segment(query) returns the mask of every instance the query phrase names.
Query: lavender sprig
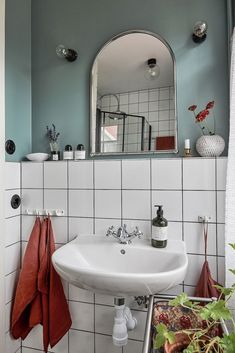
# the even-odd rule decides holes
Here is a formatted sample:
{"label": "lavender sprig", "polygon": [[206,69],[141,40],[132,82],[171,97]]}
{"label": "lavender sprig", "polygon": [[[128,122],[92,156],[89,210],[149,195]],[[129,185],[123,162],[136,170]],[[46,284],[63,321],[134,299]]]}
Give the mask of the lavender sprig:
{"label": "lavender sprig", "polygon": [[53,142],[51,143],[57,142],[58,138],[60,134],[61,133],[57,133],[56,131],[56,128],[54,124],[52,124],[52,128],[50,128],[47,126],[46,125],[47,132],[47,136],[49,140],[49,142]]}

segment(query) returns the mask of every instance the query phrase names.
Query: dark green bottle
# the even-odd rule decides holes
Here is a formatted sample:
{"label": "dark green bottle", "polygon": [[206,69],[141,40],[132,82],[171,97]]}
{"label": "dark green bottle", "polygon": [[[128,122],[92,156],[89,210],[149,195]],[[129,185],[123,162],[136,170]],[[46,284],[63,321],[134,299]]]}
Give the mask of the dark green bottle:
{"label": "dark green bottle", "polygon": [[163,248],[167,246],[167,240],[168,222],[163,216],[163,212],[162,205],[156,205],[153,207],[158,207],[157,211],[157,215],[152,221],[152,246],[155,247],[159,248]]}

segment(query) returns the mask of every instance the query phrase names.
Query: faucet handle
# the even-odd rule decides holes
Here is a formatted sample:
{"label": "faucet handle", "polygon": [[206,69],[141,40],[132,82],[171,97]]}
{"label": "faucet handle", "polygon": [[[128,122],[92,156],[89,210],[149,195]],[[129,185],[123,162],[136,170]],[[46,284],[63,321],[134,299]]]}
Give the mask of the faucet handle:
{"label": "faucet handle", "polygon": [[114,230],[114,226],[110,226],[107,231],[106,234],[107,237],[113,234]]}
{"label": "faucet handle", "polygon": [[143,231],[142,233],[137,225],[136,228],[136,235],[140,240],[141,236],[143,236]]}

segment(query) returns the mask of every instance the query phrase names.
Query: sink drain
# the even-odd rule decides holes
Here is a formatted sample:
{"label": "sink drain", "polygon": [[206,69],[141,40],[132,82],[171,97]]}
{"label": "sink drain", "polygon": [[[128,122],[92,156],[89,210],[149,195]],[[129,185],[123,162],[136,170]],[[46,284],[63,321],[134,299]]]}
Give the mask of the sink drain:
{"label": "sink drain", "polygon": [[123,255],[127,252],[123,249],[120,250],[121,254],[123,254]]}

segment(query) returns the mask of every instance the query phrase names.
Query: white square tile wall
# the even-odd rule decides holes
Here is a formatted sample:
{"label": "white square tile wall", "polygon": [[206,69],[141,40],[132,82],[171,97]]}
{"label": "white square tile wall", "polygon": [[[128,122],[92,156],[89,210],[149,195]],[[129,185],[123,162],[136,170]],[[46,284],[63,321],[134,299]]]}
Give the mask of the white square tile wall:
{"label": "white square tile wall", "polygon": [[48,162],[44,164],[44,188],[53,189],[67,189],[67,162],[65,161],[61,161],[57,162]]}
{"label": "white square tile wall", "polygon": [[17,351],[20,353],[21,345],[21,340],[14,340],[10,334],[10,318],[14,295],[19,274],[21,258],[20,225],[21,206],[17,209],[13,209],[11,205],[11,197],[15,194],[21,196],[21,167],[20,163],[8,162],[4,165],[6,166],[5,199],[5,234],[0,233],[5,242],[4,260],[5,286],[5,312],[2,312],[2,318],[5,322],[5,333],[6,353],[16,352]]}
{"label": "white square tile wall", "polygon": [[[21,163],[22,183],[22,214],[26,208],[62,208],[67,212],[64,218],[53,218],[55,237],[59,247],[79,234],[90,234],[97,233],[105,235],[107,228],[112,225],[118,227],[125,222],[130,230],[137,226],[143,231],[145,237],[151,238],[151,221],[157,212],[153,204],[163,203],[165,216],[169,221],[169,238],[185,240],[189,257],[189,268],[184,283],[169,290],[164,294],[180,294],[183,290],[193,296],[204,258],[202,225],[198,223],[198,215],[208,215],[212,217],[212,222],[209,226],[208,245],[208,259],[213,276],[223,284],[224,278],[224,201],[227,158],[221,158],[192,158],[187,160],[182,158],[169,159],[165,158],[109,160],[96,160],[34,163],[28,162]],[[137,307],[132,298],[128,300],[135,309],[134,313],[139,322],[138,328],[130,333],[128,345],[122,349],[112,345],[113,297],[93,293],[69,286],[68,298],[73,319],[73,325],[68,336],[50,352],[65,353],[141,353],[146,313],[145,309]],[[17,242],[23,239],[22,252],[25,247],[33,225],[34,217],[22,215],[22,232],[20,237],[20,214],[14,214],[8,207],[7,233],[11,239],[7,239],[6,246],[12,246],[11,250],[6,248],[7,254],[15,254],[18,250]],[[6,327],[9,326],[9,312],[19,268],[18,261],[14,259],[6,267],[6,271],[14,271],[6,276],[7,289],[6,298]],[[22,353],[41,352],[41,335],[40,330],[23,342]],[[133,109],[137,103],[139,109],[146,109],[146,100],[151,99],[154,107],[156,95],[156,91],[140,92],[136,103],[137,96],[133,94],[131,98]],[[121,104],[128,106],[128,98],[121,94]],[[168,118],[163,109],[159,116],[163,121]],[[161,92],[162,97],[168,97],[169,91]],[[9,189],[8,201],[13,190]],[[157,108],[165,108],[161,103]],[[14,186],[18,186],[17,182],[13,181]]]}
{"label": "white square tile wall", "polygon": [[125,189],[150,189],[150,161],[149,159],[147,160],[123,160],[122,163],[122,188]]}
{"label": "white square tile wall", "polygon": [[182,160],[180,159],[152,159],[151,163],[152,167],[152,174],[151,178],[152,182],[152,189],[167,190],[171,189],[180,190],[182,189]]}

